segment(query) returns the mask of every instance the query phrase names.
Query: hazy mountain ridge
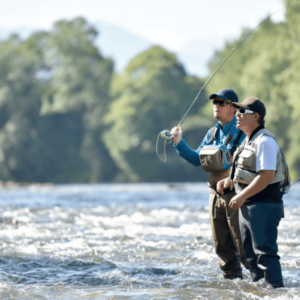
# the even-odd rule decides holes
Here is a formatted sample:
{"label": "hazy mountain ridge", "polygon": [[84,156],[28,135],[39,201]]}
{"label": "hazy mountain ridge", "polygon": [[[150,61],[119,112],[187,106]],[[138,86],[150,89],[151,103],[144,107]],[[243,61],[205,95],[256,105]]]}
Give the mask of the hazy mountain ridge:
{"label": "hazy mountain ridge", "polygon": [[[99,35],[96,41],[96,45],[105,57],[111,57],[115,63],[115,72],[122,72],[130,60],[140,53],[146,50],[154,44],[150,41],[119,27],[99,21],[100,22],[91,22],[99,32]],[[206,76],[208,72],[207,63],[212,56],[216,48],[220,48],[223,44],[215,37],[210,37],[209,39],[203,40],[193,40],[181,47],[175,52],[179,60],[185,67],[188,73],[199,76]],[[31,33],[41,29],[29,28],[18,28],[14,29],[0,29],[0,39],[7,39],[11,33],[17,33],[22,38],[27,38]]]}

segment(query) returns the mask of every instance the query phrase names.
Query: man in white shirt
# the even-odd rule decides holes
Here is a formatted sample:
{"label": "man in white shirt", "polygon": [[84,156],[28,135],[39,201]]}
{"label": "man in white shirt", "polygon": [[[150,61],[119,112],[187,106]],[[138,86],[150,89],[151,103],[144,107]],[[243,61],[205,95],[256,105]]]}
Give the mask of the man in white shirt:
{"label": "man in white shirt", "polygon": [[231,201],[229,205],[234,209],[239,209],[239,223],[242,240],[242,244],[246,258],[249,263],[249,267],[253,282],[263,278],[275,288],[283,287],[283,282],[277,244],[278,226],[280,221],[283,216],[283,208],[282,195],[280,185],[285,178],[285,168],[281,153],[278,145],[273,134],[264,128],[264,118],[266,114],[266,110],[264,104],[257,98],[253,97],[249,97],[240,104],[234,102],[233,106],[237,108],[237,128],[240,128],[246,134],[246,138],[244,142],[235,152],[230,177],[218,182],[217,190],[221,195],[224,189],[235,186],[237,194]]}
{"label": "man in white shirt", "polygon": [[265,135],[261,135],[259,142],[258,153],[256,160],[257,171],[264,170],[272,170],[276,171],[276,167],[277,157],[279,151],[279,147],[275,139]]}

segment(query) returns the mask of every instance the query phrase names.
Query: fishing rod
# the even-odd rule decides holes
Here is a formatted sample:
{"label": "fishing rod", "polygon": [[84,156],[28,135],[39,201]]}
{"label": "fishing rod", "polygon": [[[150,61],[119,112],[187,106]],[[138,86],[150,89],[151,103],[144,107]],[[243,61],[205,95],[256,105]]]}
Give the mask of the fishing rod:
{"label": "fishing rod", "polygon": [[285,187],[285,191],[287,191],[284,193],[287,193],[292,186],[297,182],[300,180],[300,177],[297,179],[292,183]]}
{"label": "fishing rod", "polygon": [[[266,21],[272,16],[285,8],[291,4],[288,4],[273,13],[269,15],[254,28],[239,41],[238,43],[230,52],[224,59],[213,73],[199,91],[192,103],[183,117],[177,127],[178,128],[181,126],[192,107],[199,97],[205,88],[210,82],[219,70],[223,65],[229,58],[238,47],[243,43],[246,38],[250,35],[262,24]],[[156,148],[156,152],[159,158],[164,162],[166,162],[166,150],[165,152],[166,143],[171,145],[172,141],[172,134],[170,130],[165,129],[158,134]],[[162,159],[158,153],[158,146],[159,136],[160,136],[165,140],[164,147],[164,153],[165,159]]]}

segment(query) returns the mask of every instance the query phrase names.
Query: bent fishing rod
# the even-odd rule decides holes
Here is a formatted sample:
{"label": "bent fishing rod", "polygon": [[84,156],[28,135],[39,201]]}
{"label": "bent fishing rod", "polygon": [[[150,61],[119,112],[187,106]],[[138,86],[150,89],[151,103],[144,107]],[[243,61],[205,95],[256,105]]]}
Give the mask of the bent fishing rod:
{"label": "bent fishing rod", "polygon": [[[291,4],[288,4],[273,13],[269,15],[254,28],[239,41],[238,43],[223,60],[217,68],[212,74],[206,82],[199,91],[192,103],[183,117],[177,127],[178,128],[181,126],[192,107],[199,97],[203,91],[213,78],[220,69],[229,58],[234,52],[245,40],[249,36],[259,27],[272,16],[285,8]],[[164,162],[166,162],[166,153],[165,149],[166,143],[171,145],[172,139],[172,134],[170,130],[165,129],[158,134],[156,146],[156,152],[159,158]],[[164,147],[164,154],[165,158],[163,160],[158,153],[158,146],[159,136],[160,136],[165,140]]]}

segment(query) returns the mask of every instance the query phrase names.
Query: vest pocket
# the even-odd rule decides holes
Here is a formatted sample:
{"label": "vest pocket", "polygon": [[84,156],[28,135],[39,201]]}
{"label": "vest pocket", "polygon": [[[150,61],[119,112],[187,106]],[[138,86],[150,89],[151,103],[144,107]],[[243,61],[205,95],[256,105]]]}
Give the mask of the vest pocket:
{"label": "vest pocket", "polygon": [[255,158],[256,160],[255,152],[251,150],[247,149],[245,149],[240,153],[239,157],[238,162],[239,165],[243,165],[245,167],[255,168],[256,164]]}
{"label": "vest pocket", "polygon": [[248,170],[242,169],[241,167],[237,167],[233,181],[238,182],[249,185],[258,174],[256,172],[252,172]]}

